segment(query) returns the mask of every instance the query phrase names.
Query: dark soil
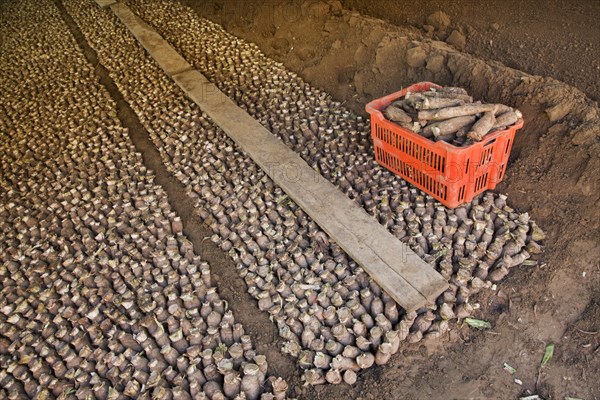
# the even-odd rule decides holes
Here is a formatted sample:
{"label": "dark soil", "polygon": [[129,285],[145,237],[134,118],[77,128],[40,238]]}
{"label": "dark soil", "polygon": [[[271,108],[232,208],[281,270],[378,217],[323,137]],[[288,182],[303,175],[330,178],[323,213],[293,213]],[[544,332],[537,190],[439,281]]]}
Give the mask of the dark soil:
{"label": "dark soil", "polygon": [[[475,317],[491,321],[493,329],[479,332],[464,326],[439,342],[405,346],[389,365],[364,372],[354,387],[326,385],[306,390],[304,398],[338,399],[509,398],[537,394],[545,399],[571,397],[590,399],[600,398],[596,377],[600,375],[598,341],[600,325],[598,301],[600,284],[600,179],[600,122],[598,106],[598,39],[598,2],[542,3],[537,1],[477,3],[467,0],[450,3],[426,1],[413,4],[388,0],[377,2],[345,1],[345,5],[376,16],[383,16],[397,25],[344,9],[339,1],[212,1],[182,0],[201,15],[224,25],[230,32],[258,45],[265,54],[278,60],[316,87],[322,88],[356,112],[364,113],[364,105],[373,98],[381,97],[411,83],[427,80],[464,87],[478,99],[505,103],[520,108],[525,117],[525,126],[517,135],[505,181],[496,189],[509,195],[510,204],[522,211],[527,211],[547,232],[544,263],[537,267],[522,267],[511,273],[497,292],[479,299],[482,307]],[[426,33],[422,27],[428,14],[443,7],[453,22],[444,32]],[[456,28],[467,38],[463,52],[440,41]],[[555,343],[555,356],[547,366],[539,366],[548,343]],[[407,49],[422,48],[425,60],[408,60]],[[505,362],[518,370],[514,376],[502,368]]]}

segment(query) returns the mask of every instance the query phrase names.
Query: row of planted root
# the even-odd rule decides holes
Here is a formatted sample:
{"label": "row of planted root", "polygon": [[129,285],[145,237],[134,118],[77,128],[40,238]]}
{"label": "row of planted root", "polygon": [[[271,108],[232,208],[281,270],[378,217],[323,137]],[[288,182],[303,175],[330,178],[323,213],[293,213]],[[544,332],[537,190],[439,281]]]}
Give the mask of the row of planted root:
{"label": "row of planted root", "polygon": [[[0,125],[7,134],[0,143],[0,398],[163,399],[285,398],[287,385],[280,377],[268,376],[266,358],[255,352],[251,340],[213,287],[209,266],[194,253],[192,244],[182,233],[182,222],[170,208],[165,193],[153,181],[116,114],[115,103],[98,81],[52,1],[3,2],[0,23],[2,62],[0,75],[6,84],[0,94]],[[38,21],[43,30],[30,21]]]}
{"label": "row of planted root", "polygon": [[[471,315],[475,306],[469,300],[472,295],[503,278],[509,270],[540,250],[537,242],[543,235],[525,215],[519,215],[505,204],[505,197],[492,194],[480,197],[471,205],[450,211],[372,163],[366,124],[325,95],[307,85],[294,75],[261,55],[254,47],[232,37],[210,22],[198,19],[187,9],[171,3],[168,10],[159,4],[134,3],[134,9],[174,42],[193,63],[212,62],[227,70],[209,76],[303,156],[396,235],[437,268],[450,282],[450,288],[433,307],[406,314],[334,243],[217,127],[168,79],[110,12],[86,7],[85,2],[67,1],[69,10],[151,135],[167,166],[187,187],[190,195],[196,199],[200,215],[215,232],[214,240],[236,260],[241,275],[261,308],[270,313],[286,343],[283,350],[297,358],[308,383],[355,381],[357,372],[375,363],[384,364],[403,341],[418,342],[425,336],[435,338],[445,334],[453,320]],[[193,47],[195,42],[204,50],[193,57],[185,52]],[[171,20],[168,31],[159,22]],[[220,39],[225,48],[216,47]]]}

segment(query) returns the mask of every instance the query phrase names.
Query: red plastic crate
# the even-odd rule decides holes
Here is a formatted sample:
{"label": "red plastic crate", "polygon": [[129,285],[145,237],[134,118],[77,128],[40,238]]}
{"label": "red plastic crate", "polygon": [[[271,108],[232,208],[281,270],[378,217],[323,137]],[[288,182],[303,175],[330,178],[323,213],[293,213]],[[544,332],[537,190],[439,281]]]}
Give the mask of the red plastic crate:
{"label": "red plastic crate", "polygon": [[516,131],[523,126],[523,120],[519,119],[516,123],[505,130],[495,132],[486,136],[483,141],[464,147],[458,147],[442,141],[434,142],[396,124],[386,119],[382,112],[390,103],[402,97],[408,92],[419,92],[441,87],[428,81],[412,85],[402,90],[366,104],[366,111],[371,115],[371,130],[374,146],[376,161],[398,175],[438,200],[447,207],[454,208],[463,203],[470,202],[474,196],[486,190],[494,188],[503,179]]}

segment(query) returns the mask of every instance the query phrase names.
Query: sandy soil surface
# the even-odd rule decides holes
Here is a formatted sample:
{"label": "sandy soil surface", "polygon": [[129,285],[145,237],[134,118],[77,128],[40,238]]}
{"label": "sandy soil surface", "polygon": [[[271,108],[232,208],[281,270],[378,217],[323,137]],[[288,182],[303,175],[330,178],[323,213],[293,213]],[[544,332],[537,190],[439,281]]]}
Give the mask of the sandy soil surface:
{"label": "sandy soil surface", "polygon": [[[441,8],[440,2],[427,2],[418,13],[398,2],[383,1],[375,6],[356,1],[304,2],[273,1],[265,5],[258,2],[239,2],[181,0],[203,16],[224,25],[231,33],[256,43],[264,53],[280,61],[314,85],[324,89],[359,113],[366,102],[418,81],[428,80],[464,86],[479,99],[504,102],[523,110],[526,126],[518,133],[506,179],[497,190],[507,193],[515,206],[531,214],[548,233],[544,264],[534,269],[522,268],[509,276],[502,290],[482,300],[479,317],[492,321],[493,330],[479,333],[464,327],[442,342],[404,347],[389,366],[366,371],[355,386],[322,386],[306,391],[306,398],[514,398],[538,393],[543,398],[598,398],[600,394],[593,377],[600,372],[598,301],[600,277],[598,232],[599,226],[599,190],[597,174],[600,169],[597,93],[598,61],[596,55],[598,30],[593,21],[598,15],[598,3],[578,2],[562,7],[529,2],[513,8],[509,2],[495,3],[488,7],[461,1],[443,9],[450,15],[450,25],[427,33],[423,27],[429,13]],[[550,343],[557,345],[551,364],[540,368],[545,346]],[[342,8],[344,6],[383,17],[394,24]],[[502,368],[505,362],[518,370],[514,376]],[[458,33],[447,43],[443,42],[455,29]]]}

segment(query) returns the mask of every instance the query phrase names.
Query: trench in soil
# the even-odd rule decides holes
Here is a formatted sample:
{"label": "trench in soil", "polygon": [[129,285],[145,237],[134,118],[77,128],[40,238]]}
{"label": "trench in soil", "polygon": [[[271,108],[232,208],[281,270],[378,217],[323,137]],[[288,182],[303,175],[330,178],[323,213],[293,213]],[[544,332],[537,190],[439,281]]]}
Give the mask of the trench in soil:
{"label": "trench in soil", "polygon": [[237,321],[243,325],[247,334],[251,337],[257,352],[267,357],[270,375],[280,376],[290,384],[290,388],[298,386],[300,373],[296,366],[295,362],[279,351],[282,340],[279,336],[276,327],[269,319],[268,315],[259,310],[256,302],[247,292],[243,282],[239,277],[233,262],[217,245],[210,240],[212,233],[208,226],[200,222],[193,205],[194,201],[186,192],[184,185],[165,169],[158,151],[135,113],[124,99],[105,67],[99,62],[96,52],[91,48],[81,31],[60,0],[54,0],[63,19],[82,50],[87,60],[95,69],[95,73],[102,84],[117,104],[117,115],[123,126],[128,129],[129,135],[137,151],[141,153],[144,165],[155,174],[155,182],[165,190],[170,207],[180,216],[183,226],[183,233],[193,243],[194,252],[209,263],[213,281],[221,297],[227,302]]}

